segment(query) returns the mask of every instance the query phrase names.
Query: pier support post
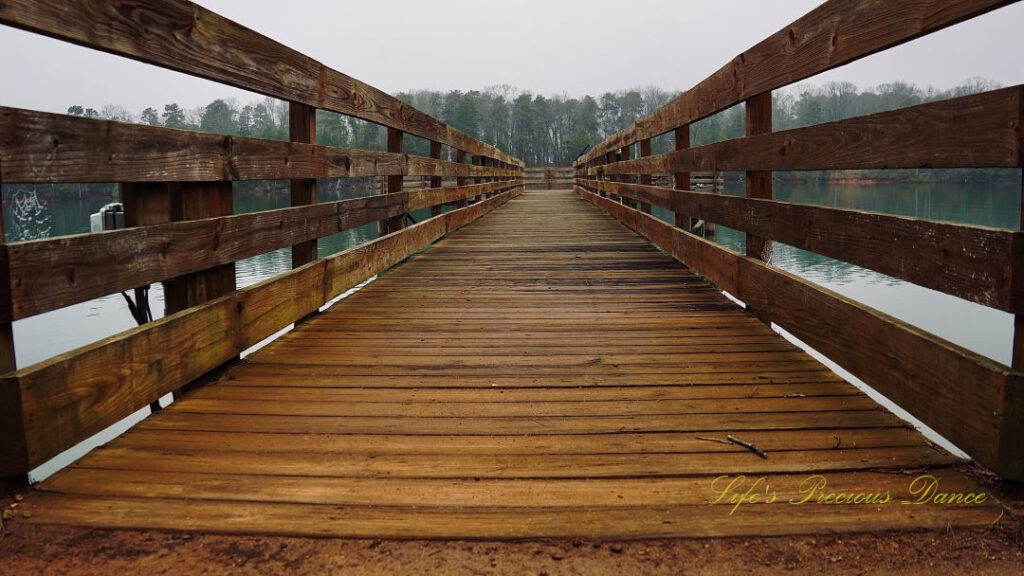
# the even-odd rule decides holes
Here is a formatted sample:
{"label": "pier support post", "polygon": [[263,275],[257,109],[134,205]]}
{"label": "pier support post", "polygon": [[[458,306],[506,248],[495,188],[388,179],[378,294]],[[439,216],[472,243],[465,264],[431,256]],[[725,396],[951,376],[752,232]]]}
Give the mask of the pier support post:
{"label": "pier support post", "polygon": [[[125,226],[130,227],[233,215],[233,187],[231,181],[213,181],[209,182],[171,182],[122,183],[121,194],[125,215]],[[236,289],[235,266],[234,262],[164,281],[165,315],[169,315],[219,297]],[[174,391],[175,398],[180,397],[182,391]]]}
{"label": "pier support post", "polygon": [[[311,106],[294,102],[289,102],[289,139],[293,142],[316,144],[316,109]],[[296,179],[290,181],[290,206],[297,206],[310,205],[317,203],[317,179]],[[297,268],[312,261],[317,258],[317,240],[312,240],[291,246],[292,268]]]}
{"label": "pier support post", "polygon": [[[440,160],[441,157],[442,147],[441,143],[434,141],[430,141],[430,156],[431,158]],[[442,176],[432,176],[430,179],[430,188],[442,188]],[[438,204],[431,207],[431,216],[439,216],[443,211],[443,204]]]}
{"label": "pier support post", "polygon": [[[404,133],[400,130],[392,128],[387,128],[387,152],[403,154],[404,148]],[[387,234],[399,231],[404,227],[404,214],[400,214],[383,221],[383,234]],[[403,191],[404,179],[404,174],[387,176],[386,183],[386,192],[390,194]]]}
{"label": "pier support post", "polygon": [[[466,162],[466,152],[462,150],[456,150],[456,162],[461,164]],[[468,178],[462,177],[456,177],[456,186],[461,187],[467,185],[468,181]],[[468,198],[463,198],[457,201],[457,207],[460,208],[468,206]]]}
{"label": "pier support post", "polygon": [[[632,155],[630,146],[627,146],[620,149],[618,155],[618,161],[626,161],[631,159]],[[610,179],[622,182],[632,182],[632,176],[622,175],[614,176]],[[624,204],[632,208],[636,208],[636,203],[624,196],[620,196],[620,201]],[[613,151],[612,156],[612,161],[616,162],[615,154]]]}
{"label": "pier support post", "polygon": [[[645,139],[641,140],[639,154],[641,158],[651,156],[652,152],[652,145],[650,137]],[[642,173],[639,178],[639,184],[644,185],[652,185],[652,177],[650,173]],[[639,202],[640,210],[645,213],[651,214],[651,204],[646,202]]]}
{"label": "pier support post", "polygon": [[[770,91],[752,97],[746,101],[746,137],[769,133],[772,131],[772,95]],[[773,199],[772,171],[746,171],[746,198]],[[748,256],[761,259],[767,260],[769,256],[766,252],[768,241],[747,232],[746,237],[746,251]]]}
{"label": "pier support post", "polygon": [[[674,129],[674,148],[676,151],[686,149],[690,147],[690,125],[688,124]],[[675,172],[673,178],[673,188],[676,190],[690,190],[690,172]],[[675,206],[675,226],[687,231],[691,230],[692,226],[691,214],[682,214],[679,209]]]}

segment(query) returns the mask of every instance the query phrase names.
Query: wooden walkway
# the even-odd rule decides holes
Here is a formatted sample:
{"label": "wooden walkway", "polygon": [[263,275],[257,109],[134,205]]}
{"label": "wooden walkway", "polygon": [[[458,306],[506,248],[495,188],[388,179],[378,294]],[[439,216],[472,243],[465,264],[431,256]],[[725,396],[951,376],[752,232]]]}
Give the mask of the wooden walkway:
{"label": "wooden walkway", "polygon": [[[991,523],[999,514],[998,506],[902,505],[911,481],[926,470],[940,478],[942,491],[979,490],[951,467],[959,461],[925,443],[924,438],[664,254],[567,190],[530,192],[433,246],[237,365],[216,383],[194,392],[42,484],[24,503],[33,521],[111,528],[149,528],[212,532],[391,538],[654,537],[792,534]],[[829,492],[891,494],[885,504],[788,504],[811,474],[823,474]],[[709,506],[728,484],[716,476],[746,474],[740,493],[764,474],[777,501],[765,504],[765,483],[750,492],[759,500],[733,510],[728,498]],[[767,451],[764,459],[744,448],[697,438],[725,439],[730,433]]]}

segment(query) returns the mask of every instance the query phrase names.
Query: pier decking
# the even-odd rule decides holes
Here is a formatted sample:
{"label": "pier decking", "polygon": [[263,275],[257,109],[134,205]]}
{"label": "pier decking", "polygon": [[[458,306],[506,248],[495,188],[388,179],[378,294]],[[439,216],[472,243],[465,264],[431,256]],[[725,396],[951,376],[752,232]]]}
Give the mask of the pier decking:
{"label": "pier decking", "polygon": [[[43,483],[24,503],[34,522],[113,528],[142,528],[284,535],[401,538],[648,537],[792,534],[989,524],[999,516],[999,505],[902,505],[916,476],[934,474],[945,492],[981,491],[952,467],[959,462],[714,289],[705,281],[569,190],[530,191],[431,246],[232,368],[215,382],[195,391]],[[850,505],[809,502],[794,506],[812,474],[827,479],[826,493],[890,493],[887,503]],[[729,496],[744,492],[762,475],[767,479],[750,492],[760,499],[734,508]],[[731,435],[764,449],[765,459],[744,447],[705,440]],[[721,475],[749,477],[714,505],[729,481]]]}

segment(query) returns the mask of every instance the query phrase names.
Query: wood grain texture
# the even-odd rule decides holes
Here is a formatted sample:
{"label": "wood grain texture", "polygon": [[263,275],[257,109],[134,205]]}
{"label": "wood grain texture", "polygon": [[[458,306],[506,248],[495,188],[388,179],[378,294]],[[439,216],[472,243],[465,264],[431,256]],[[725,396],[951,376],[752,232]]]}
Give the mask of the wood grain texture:
{"label": "wood grain texture", "polygon": [[782,87],[1013,3],[1014,0],[909,0],[898,2],[879,0],[829,0],[744,52],[689,90],[679,95],[663,107],[593,147],[579,162],[589,161],[610,150],[667,132],[730,107],[756,95]]}
{"label": "wood grain texture", "polygon": [[[772,133],[773,100],[771,91],[749,97],[745,103],[745,111],[746,117],[745,126],[747,138]],[[746,198],[766,199],[770,201],[773,197],[773,189],[772,172],[768,170],[747,170],[745,180],[745,186]],[[770,254],[770,239],[748,232],[746,236],[746,255],[768,261]]]}
{"label": "wood grain texture", "polygon": [[[293,102],[289,104],[289,141],[310,144],[316,144],[316,110],[308,105]],[[291,179],[289,184],[290,188],[290,206],[299,206],[317,204],[317,179],[309,179]],[[292,267],[296,268],[308,263],[317,258],[317,240],[310,240],[291,246],[291,253]]]}
{"label": "wood grain texture", "polygon": [[[925,466],[948,490],[981,490],[953,467],[959,460],[927,444],[921,435],[725,298],[700,278],[565,189],[522,194],[499,210],[455,232],[228,370],[218,381],[192,393],[50,479],[24,501],[32,522],[275,534],[434,538],[634,537],[812,533],[990,524],[1001,512],[995,502],[973,507],[850,506],[767,504],[742,508],[734,517],[728,504],[713,505],[715,476],[732,472],[766,477],[785,499],[797,495],[808,474],[823,474],[834,490],[878,490],[905,499],[911,479]],[[465,221],[496,197],[465,209],[391,236],[394,241],[324,273],[364,276],[384,258],[402,258],[411,233],[433,236]],[[742,447],[701,440],[731,434],[756,443],[769,453],[764,460]],[[255,305],[273,315],[275,308],[270,299]]]}
{"label": "wood grain texture", "polygon": [[386,93],[337,71],[328,68],[319,62],[187,0],[121,0],[98,3],[87,0],[60,1],[3,0],[0,4],[0,23],[30,31],[285,100],[356,117],[422,137],[521,166],[521,162],[489,145],[478,141]]}
{"label": "wood grain texture", "polygon": [[452,177],[478,174],[517,178],[522,170],[477,167],[434,159],[393,153],[328,147],[298,142],[286,142],[194,132],[0,107],[0,177],[6,183],[218,181],[226,180],[336,178],[399,175]]}
{"label": "wood grain texture", "polygon": [[492,210],[513,196],[518,190],[505,192],[463,210],[457,210],[229,294],[187,310],[14,372],[2,380],[0,390],[20,390],[24,441],[27,462],[33,467],[169,392],[178,389],[285,326],[310,314],[325,302],[374,275],[398,263],[431,242]]}
{"label": "wood grain texture", "polygon": [[979,461],[1009,478],[1024,478],[1024,457],[1019,439],[1024,431],[1024,418],[1021,414],[1024,378],[1021,373],[806,280],[752,258],[748,258],[578,187],[578,193],[755,309],[766,313],[775,323],[850,372],[931,427]]}
{"label": "wood grain texture", "polygon": [[1022,105],[1022,86],[1014,87],[807,127],[736,139],[587,170],[589,175],[646,174],[670,174],[675,172],[744,170],[748,171],[988,167],[1020,167],[1021,144],[1018,137],[1020,109]]}
{"label": "wood grain texture", "polygon": [[586,181],[585,188],[648,201],[663,208],[751,233],[796,247],[848,262],[923,286],[988,306],[1011,312],[1024,312],[1024,303],[1013,279],[1019,268],[1017,254],[1024,241],[1024,233],[1005,230],[956,224],[854,210],[751,199],[700,192],[676,191],[665,188],[608,182]]}
{"label": "wood grain texture", "polygon": [[420,190],[253,213],[123,229],[101,233],[60,237],[6,245],[0,248],[6,255],[10,272],[10,318],[19,319],[127,289],[222,265],[277,249],[304,242],[443,202],[450,202],[484,193],[504,192],[522,184],[520,180],[435,190]]}

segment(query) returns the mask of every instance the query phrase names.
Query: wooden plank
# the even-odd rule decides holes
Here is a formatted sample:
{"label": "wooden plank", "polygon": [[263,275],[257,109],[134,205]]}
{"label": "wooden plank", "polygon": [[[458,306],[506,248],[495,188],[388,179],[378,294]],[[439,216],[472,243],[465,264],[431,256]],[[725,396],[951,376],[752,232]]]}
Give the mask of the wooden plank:
{"label": "wooden plank", "polygon": [[5,0],[0,6],[0,23],[274,97],[359,118],[521,166],[520,162],[489,145],[482,143],[379,90],[325,66],[319,62],[187,0],[154,0],[143,2],[120,0],[99,4],[86,0],[43,2],[23,0]]}
{"label": "wooden plank", "polygon": [[[1010,478],[1024,478],[1024,460],[1020,443],[1010,439],[1022,437],[1024,420],[1018,412],[1024,404],[1024,380],[1020,373],[815,284],[672,227],[649,216],[608,201],[591,192],[579,189],[582,196],[751,306],[766,313],[776,323],[883,394],[987,466]],[[962,387],[963,381],[972,383],[968,394]]]}
{"label": "wooden plank", "polygon": [[[316,144],[316,109],[297,102],[289,102],[289,141],[310,144]],[[317,182],[315,178],[290,180],[290,206],[300,206],[316,204],[317,200]],[[297,268],[312,261],[317,258],[317,244],[316,239],[291,245],[292,268]]]}
{"label": "wooden plank", "polygon": [[811,506],[794,515],[792,506],[785,504],[747,507],[741,521],[724,511],[710,515],[708,505],[639,507],[523,508],[468,509],[455,507],[387,507],[290,504],[282,503],[194,502],[186,506],[177,499],[145,499],[72,496],[40,493],[25,505],[33,523],[55,523],[110,528],[143,528],[195,532],[320,537],[411,539],[487,539],[579,538],[621,540],[657,538],[767,536],[831,533],[839,531],[878,531],[898,529],[947,529],[950,525],[988,527],[1001,515],[996,506],[920,506],[910,516],[898,501],[881,506]]}
{"label": "wooden plank", "polygon": [[656,205],[860,266],[926,287],[1006,311],[1017,312],[1024,310],[1024,299],[1012,278],[1020,267],[1014,265],[1019,259],[1015,256],[1024,244],[1024,234],[1012,231],[845,209],[743,198],[699,192],[674,191],[669,189],[608,182],[592,182],[592,189],[648,200]]}
{"label": "wooden plank", "polygon": [[528,479],[559,478],[674,477],[713,473],[717,475],[820,473],[851,470],[869,470],[889,467],[896,463],[910,467],[947,466],[961,462],[956,458],[924,445],[909,447],[774,451],[769,458],[760,459],[746,450],[709,453],[691,453],[682,458],[677,454],[640,453],[626,454],[459,455],[407,454],[396,455],[354,454],[332,458],[323,455],[298,453],[279,453],[270,459],[259,453],[243,452],[184,451],[180,452],[158,451],[149,452],[109,447],[95,452],[88,461],[89,468],[165,472],[188,472],[227,475],[312,476],[354,478],[515,478]]}
{"label": "wooden plank", "polygon": [[858,0],[829,0],[739,55],[720,69],[661,108],[592,148],[581,160],[590,160],[610,150],[664,133],[714,114],[756,95],[782,87],[1013,3],[1015,0],[915,0],[900,2],[877,3]]}
{"label": "wooden plank", "polygon": [[[423,388],[398,391],[389,388],[349,387],[319,388],[294,388],[282,389],[251,386],[237,378],[219,382],[218,386],[197,390],[191,397],[199,399],[272,401],[276,400],[309,401],[320,399],[325,402],[374,403],[402,401],[426,404],[488,402],[499,402],[525,404],[559,402],[612,402],[657,403],[663,401],[723,399],[764,399],[779,398],[802,399],[827,397],[838,398],[863,395],[854,386],[840,382],[808,383],[775,383],[760,385],[718,385],[675,387],[670,386],[590,387],[572,389],[544,388],[497,389],[491,388]],[[332,348],[341,352],[348,352],[343,343],[334,342]],[[381,340],[367,345],[378,349],[387,342]],[[448,345],[449,351],[457,345]],[[408,350],[397,348],[404,354]]]}
{"label": "wooden plank", "polygon": [[[311,416],[280,416],[233,414],[194,414],[164,410],[158,418],[149,419],[138,425],[140,429],[159,430],[191,430],[229,432],[347,434],[379,434],[468,436],[579,435],[633,433],[708,433],[712,434],[739,433],[744,437],[761,430],[795,430],[804,431],[827,428],[890,428],[904,425],[898,418],[878,410],[800,413],[796,414],[759,413],[735,414],[702,414],[659,416],[609,416],[584,418],[540,417],[513,419],[506,418],[352,417],[343,419]],[[573,378],[576,386],[587,381]]]}
{"label": "wooden plank", "polygon": [[373,275],[396,264],[414,252],[508,200],[514,192],[505,192],[473,207],[448,213],[403,230],[197,306],[7,375],[0,389],[20,389],[25,429],[22,434],[28,455],[20,460],[34,466],[171,391],[186,384],[297,319],[308,315],[323,303]]}
{"label": "wooden plank", "polygon": [[[437,203],[453,201],[485,191],[504,191],[519,183],[514,181],[457,188],[446,188],[440,193],[423,190],[384,196],[362,198],[291,208],[125,229],[101,233],[61,237],[6,245],[3,249],[9,262],[11,281],[5,288],[10,290],[11,318],[19,319],[123,290],[225,264],[298,243],[304,242]],[[153,185],[134,184],[124,186],[127,214],[134,214],[141,193],[133,192]],[[166,210],[167,197],[155,199],[157,209]],[[161,220],[130,221],[129,225],[153,224]],[[155,185],[166,195],[168,186]],[[216,245],[211,245],[209,238],[218,238]]]}
{"label": "wooden plank", "polygon": [[415,176],[451,176],[489,174],[511,177],[519,175],[519,171],[477,167],[434,159],[381,152],[194,132],[0,107],[0,175],[6,183],[217,181],[226,180],[334,178],[402,175]]}
{"label": "wooden plank", "polygon": [[748,171],[989,167],[1019,167],[1021,148],[1015,128],[1022,104],[1022,86],[1013,87],[817,125],[720,142],[593,170],[591,174],[670,173],[684,171],[711,171],[744,170]]}
{"label": "wooden plank", "polygon": [[[429,435],[315,434],[311,433],[289,434],[151,429],[142,428],[133,430],[118,440],[118,447],[140,451],[159,451],[186,452],[191,451],[244,452],[258,454],[271,458],[277,453],[317,453],[328,459],[355,454],[399,455],[410,454],[458,455],[465,456],[478,455],[611,454],[657,453],[674,454],[736,452],[746,450],[735,445],[710,442],[698,439],[694,433],[571,434],[513,435]],[[840,446],[870,448],[921,446],[924,442],[918,433],[907,427],[857,429],[829,428],[818,430],[758,430],[755,441],[768,453],[784,450],[825,450],[835,448],[838,437]]]}
{"label": "wooden plank", "polygon": [[[669,505],[706,505],[719,497],[708,477],[601,479],[503,479],[485,478],[466,480],[355,478],[240,475],[230,478],[231,490],[224,490],[225,478],[210,474],[74,468],[40,486],[40,490],[56,493],[136,498],[175,498],[185,502],[199,500],[282,502],[360,506],[372,501],[377,506],[421,506],[428,501],[433,506],[454,506],[476,509],[488,507],[517,508],[580,508],[582,504],[610,508]],[[916,500],[909,492],[909,481],[899,475],[870,472],[830,473],[828,487],[837,492],[888,491],[893,499]],[[807,496],[799,487],[807,476],[778,474],[771,477],[778,499],[798,501]],[[963,493],[978,492],[980,487],[963,477],[942,469],[934,471],[944,490]],[[715,505],[730,506],[727,500]]]}

